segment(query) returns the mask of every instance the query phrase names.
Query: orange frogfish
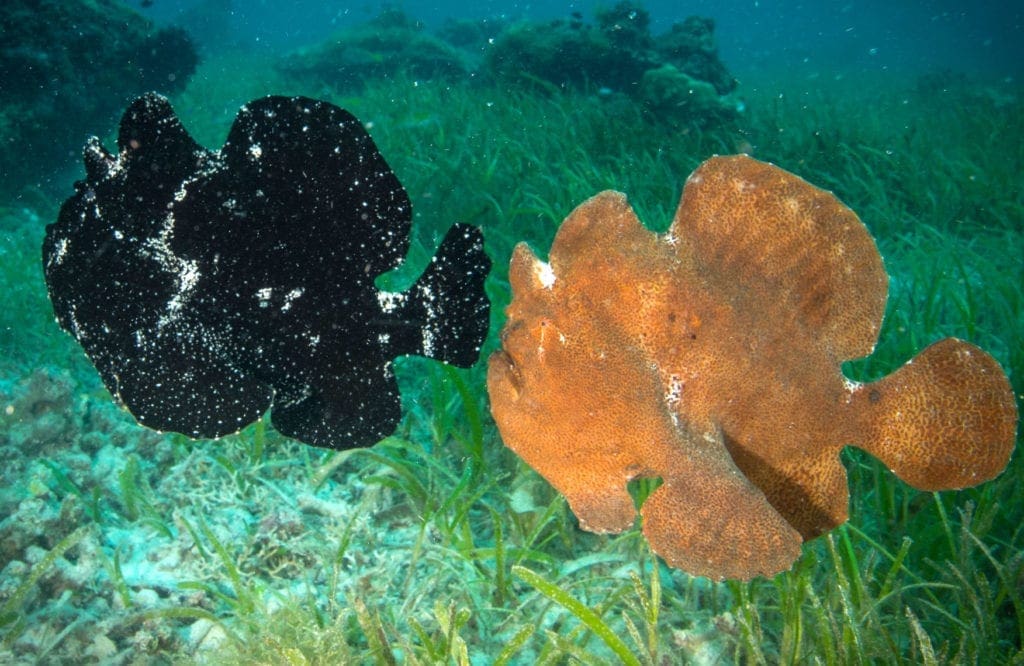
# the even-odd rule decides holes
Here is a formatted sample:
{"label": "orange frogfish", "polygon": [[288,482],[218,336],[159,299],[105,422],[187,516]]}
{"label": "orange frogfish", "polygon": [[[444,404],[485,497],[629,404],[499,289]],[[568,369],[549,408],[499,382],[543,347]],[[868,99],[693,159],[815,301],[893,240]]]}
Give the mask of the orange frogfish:
{"label": "orange frogfish", "polygon": [[859,218],[832,195],[781,169],[742,155],[708,159],[689,177],[671,228],[660,235],[644,228],[621,193],[603,192],[582,204],[563,222],[544,263],[524,243],[516,247],[509,270],[512,293],[500,349],[489,359],[488,382],[492,411],[504,442],[565,496],[584,530],[616,534],[633,526],[636,511],[626,483],[640,477],[661,477],[662,483],[640,507],[644,534],[653,550],[674,567],[714,579],[746,579],[786,571],[801,553],[801,544],[845,522],[848,509],[847,477],[838,453],[848,444],[869,451],[907,483],[921,490],[959,489],[991,479],[1005,468],[1015,441],[1017,410],[1011,387],[999,364],[981,349],[955,338],[938,341],[883,380],[861,384],[842,375],[842,362],[871,355],[879,336],[889,281],[876,245]]}

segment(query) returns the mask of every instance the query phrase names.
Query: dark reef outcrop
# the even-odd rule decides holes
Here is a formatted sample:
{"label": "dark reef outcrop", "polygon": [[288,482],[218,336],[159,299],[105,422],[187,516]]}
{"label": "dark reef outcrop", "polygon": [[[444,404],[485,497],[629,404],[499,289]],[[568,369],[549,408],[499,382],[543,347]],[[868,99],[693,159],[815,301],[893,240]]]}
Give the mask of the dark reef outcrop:
{"label": "dark reef outcrop", "polygon": [[712,18],[691,16],[660,35],[651,34],[649,13],[638,4],[627,0],[595,12],[592,24],[576,11],[569,18],[550,21],[449,20],[433,32],[398,9],[388,9],[368,23],[340,31],[321,45],[289,54],[279,67],[286,75],[342,90],[352,90],[371,80],[400,75],[419,80],[456,80],[474,75],[478,81],[492,80],[511,89],[519,84],[624,96],[641,105],[652,119],[674,127],[707,126],[735,118],[742,104],[733,96],[738,84],[718,57]]}
{"label": "dark reef outcrop", "polygon": [[285,58],[279,67],[288,76],[309,79],[343,90],[359,86],[368,80],[394,76],[399,73],[416,78],[428,79],[461,77],[469,71],[467,58],[462,50],[425,30],[424,25],[397,9],[385,9],[380,15],[364,24],[339,31],[325,42],[312,48],[300,50]]}
{"label": "dark reef outcrop", "polygon": [[77,0],[57,1],[5,0],[0,11],[0,83],[0,194],[13,195],[46,179],[53,171],[71,164],[77,156],[67,150],[68,145],[78,145],[94,126],[108,126],[127,100],[148,89],[171,93],[182,89],[199,62],[191,39],[181,28],[159,28],[121,3],[108,0]]}
{"label": "dark reef outcrop", "polygon": [[487,68],[494,77],[507,81],[545,81],[560,87],[572,87],[624,94],[639,102],[654,117],[671,125],[709,125],[734,117],[741,105],[731,96],[738,84],[718,58],[713,19],[692,16],[660,35],[651,35],[649,13],[638,4],[625,0],[612,7],[595,12],[595,24],[587,24],[578,13],[568,20],[557,20],[546,23],[522,22],[511,27],[497,38],[488,53]]}

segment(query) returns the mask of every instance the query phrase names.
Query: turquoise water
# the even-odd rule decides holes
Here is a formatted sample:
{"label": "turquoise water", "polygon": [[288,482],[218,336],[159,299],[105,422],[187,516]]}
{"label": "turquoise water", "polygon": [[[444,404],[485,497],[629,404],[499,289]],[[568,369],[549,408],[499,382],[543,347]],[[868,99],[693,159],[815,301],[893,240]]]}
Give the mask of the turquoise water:
{"label": "turquoise water", "polygon": [[[1011,663],[1023,649],[1020,459],[1016,455],[1001,476],[972,489],[934,493],[912,490],[873,457],[851,447],[841,454],[850,490],[849,522],[804,544],[792,568],[775,576],[717,583],[672,567],[652,552],[637,524],[618,535],[585,532],[561,494],[505,446],[489,410],[485,359],[499,348],[511,293],[508,266],[515,242],[526,241],[543,260],[562,219],[602,189],[622,190],[649,229],[667,229],[690,171],[713,154],[748,153],[832,192],[860,217],[881,252],[890,281],[886,316],[874,355],[843,366],[851,380],[875,381],[942,337],[956,336],[986,349],[1008,374],[1018,406],[1024,387],[1024,294],[1020,11],[1010,8],[933,3],[912,8],[856,3],[814,13],[795,5],[697,3],[681,14],[674,5],[533,7],[480,2],[469,11],[404,3],[402,11],[294,5],[290,10],[155,1],[151,6],[63,2],[28,11],[13,2],[0,11],[6,47],[0,51],[0,285],[6,298],[0,319],[0,663],[792,663],[801,662]],[[199,440],[145,428],[110,396],[111,384],[55,320],[43,273],[43,235],[84,174],[79,152],[90,134],[116,154],[119,117],[134,98],[152,89],[166,96],[191,137],[211,152],[220,149],[241,106],[266,95],[299,95],[327,101],[354,114],[405,189],[413,210],[407,261],[373,283],[383,293],[405,292],[428,266],[452,222],[479,226],[493,267],[484,286],[491,305],[479,362],[463,370],[411,355],[394,361],[402,408],[375,447],[334,451],[282,436],[266,416],[235,435]],[[657,488],[656,479],[629,484],[637,505]],[[786,322],[757,322],[776,338]],[[251,266],[275,275],[254,248]],[[714,19],[683,23],[691,13]]]}

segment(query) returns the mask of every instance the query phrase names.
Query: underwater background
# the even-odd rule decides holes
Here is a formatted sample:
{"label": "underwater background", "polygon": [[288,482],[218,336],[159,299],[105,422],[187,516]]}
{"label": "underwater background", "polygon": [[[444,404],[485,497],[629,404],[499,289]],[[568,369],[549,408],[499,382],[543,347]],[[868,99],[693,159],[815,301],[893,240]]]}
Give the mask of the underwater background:
{"label": "underwater background", "polygon": [[[491,259],[491,326],[483,357],[499,345],[511,248],[524,239],[543,257],[559,224],[576,205],[605,188],[626,192],[643,222],[661,231],[669,224],[687,175],[710,155],[747,152],[833,192],[860,216],[876,240],[891,278],[888,310],[876,353],[846,366],[848,377],[864,381],[888,374],[925,346],[948,335],[970,340],[995,356],[1010,377],[1019,405],[1024,391],[1024,120],[1021,102],[1024,11],[1016,3],[721,3],[569,3],[379,4],[183,2],[9,2],[0,9],[0,411],[0,663],[407,663],[411,664],[1018,663],[1024,658],[1024,495],[1019,454],[999,478],[975,488],[934,494],[911,490],[868,454],[845,450],[851,498],[849,523],[807,544],[793,569],[768,580],[712,582],[667,567],[652,554],[637,529],[613,537],[583,533],[561,496],[502,445],[487,406],[484,362],[464,371],[413,356],[396,362],[405,416],[395,433],[372,448],[335,452],[289,441],[263,422],[213,442],[145,430],[112,401],[82,349],[56,325],[43,280],[40,250],[44,231],[83,174],[80,149],[92,133],[113,150],[119,115],[134,97],[152,89],[168,96],[186,128],[204,146],[217,150],[241,105],[267,94],[302,95],[331,101],[358,116],[407,190],[415,211],[410,258],[377,284],[397,292],[420,274],[452,221],[481,225]],[[637,483],[638,502],[652,488]]]}

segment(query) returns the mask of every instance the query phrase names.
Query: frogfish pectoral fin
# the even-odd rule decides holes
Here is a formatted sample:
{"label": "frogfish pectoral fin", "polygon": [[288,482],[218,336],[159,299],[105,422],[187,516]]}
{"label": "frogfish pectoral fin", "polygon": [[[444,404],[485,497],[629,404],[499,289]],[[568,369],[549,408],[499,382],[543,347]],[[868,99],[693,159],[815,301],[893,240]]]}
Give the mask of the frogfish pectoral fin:
{"label": "frogfish pectoral fin", "polygon": [[919,490],[943,490],[970,487],[995,477],[1005,468],[1013,449],[1016,435],[1017,409],[1011,385],[998,363],[982,349],[956,338],[947,338],[932,345],[892,374],[878,381],[860,386],[855,392],[853,405],[866,438],[860,446],[881,460],[902,480]]}

